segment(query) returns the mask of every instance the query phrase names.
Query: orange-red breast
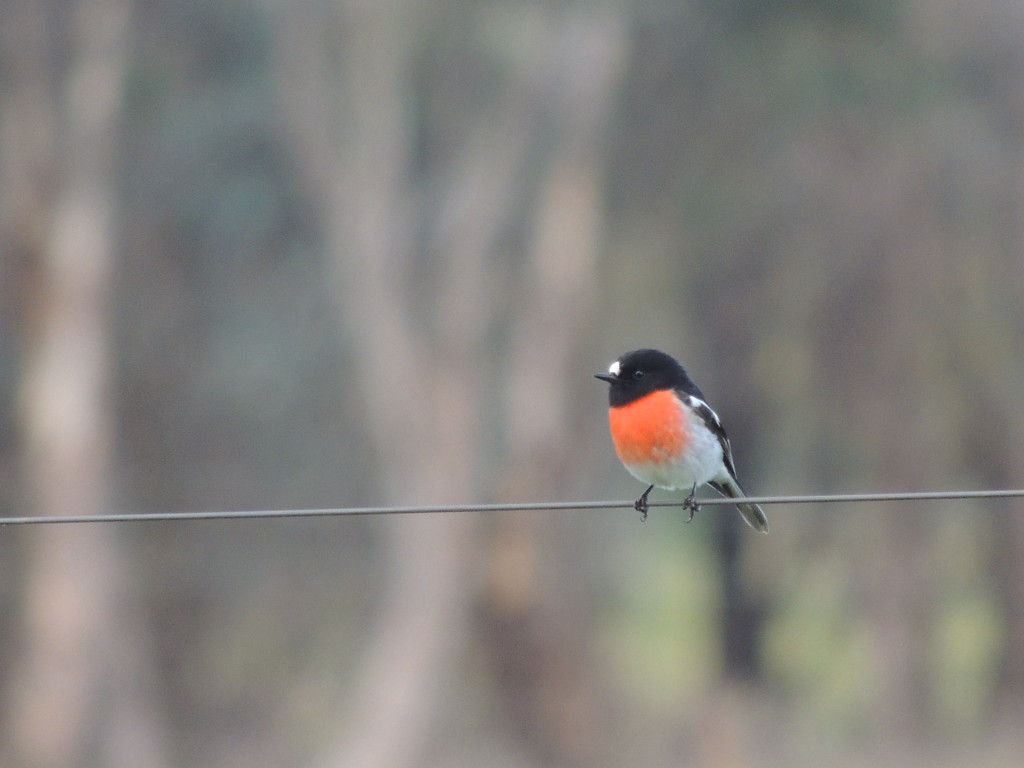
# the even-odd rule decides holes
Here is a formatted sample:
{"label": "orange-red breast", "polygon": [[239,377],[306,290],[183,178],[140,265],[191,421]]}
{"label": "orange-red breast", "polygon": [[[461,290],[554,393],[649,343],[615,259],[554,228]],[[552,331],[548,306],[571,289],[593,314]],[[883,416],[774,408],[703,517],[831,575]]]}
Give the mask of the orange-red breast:
{"label": "orange-red breast", "polygon": [[[609,420],[612,439],[619,458],[632,475],[650,486],[636,501],[635,507],[646,520],[648,495],[655,486],[670,490],[685,489],[691,492],[682,505],[692,513],[698,508],[693,496],[698,487],[707,484],[726,497],[742,500],[745,495],[738,483],[730,443],[720,420],[681,365],[668,354],[652,349],[640,349],[626,353],[612,363],[607,372],[594,375],[609,384]],[[748,524],[758,531],[768,533],[768,522],[763,510],[756,504],[738,501],[737,508]]]}

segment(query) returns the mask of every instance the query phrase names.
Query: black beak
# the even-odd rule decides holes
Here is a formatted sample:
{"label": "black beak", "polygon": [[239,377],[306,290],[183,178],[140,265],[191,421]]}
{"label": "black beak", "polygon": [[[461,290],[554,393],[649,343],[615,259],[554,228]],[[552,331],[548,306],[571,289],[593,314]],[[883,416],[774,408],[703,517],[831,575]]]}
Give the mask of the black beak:
{"label": "black beak", "polygon": [[602,380],[610,384],[616,381],[617,377],[610,373],[598,373],[593,375],[596,378]]}

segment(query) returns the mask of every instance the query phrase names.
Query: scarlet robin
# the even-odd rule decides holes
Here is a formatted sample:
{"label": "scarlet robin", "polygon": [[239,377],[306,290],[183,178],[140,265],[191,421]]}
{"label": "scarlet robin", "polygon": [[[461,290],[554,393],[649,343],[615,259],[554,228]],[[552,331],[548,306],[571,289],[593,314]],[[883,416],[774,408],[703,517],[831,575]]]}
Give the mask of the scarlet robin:
{"label": "scarlet robin", "polygon": [[[698,506],[694,497],[697,487],[707,484],[726,497],[742,500],[745,496],[738,482],[729,440],[720,420],[679,362],[666,353],[652,349],[639,349],[624,354],[612,363],[607,372],[594,375],[609,384],[609,420],[612,439],[619,458],[632,475],[649,486],[635,502],[635,507],[646,520],[648,495],[655,486],[669,490],[688,489],[689,494],[682,504],[692,517]],[[768,533],[768,521],[761,507],[753,503],[738,501],[737,508],[747,523],[756,530]]]}

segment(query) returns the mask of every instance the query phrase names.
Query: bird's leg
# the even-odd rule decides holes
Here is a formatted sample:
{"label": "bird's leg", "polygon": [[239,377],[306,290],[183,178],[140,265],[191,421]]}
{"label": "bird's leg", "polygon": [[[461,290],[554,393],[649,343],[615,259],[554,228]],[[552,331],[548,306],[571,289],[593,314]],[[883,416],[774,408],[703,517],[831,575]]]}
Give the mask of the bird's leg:
{"label": "bird's leg", "polygon": [[647,496],[655,486],[651,484],[640,497],[635,501],[634,506],[635,510],[641,513],[641,522],[646,521],[648,512]]}
{"label": "bird's leg", "polygon": [[695,499],[696,485],[695,483],[689,495],[682,503],[682,508],[689,511],[689,516],[686,522],[691,522],[695,514],[700,508],[700,506]]}

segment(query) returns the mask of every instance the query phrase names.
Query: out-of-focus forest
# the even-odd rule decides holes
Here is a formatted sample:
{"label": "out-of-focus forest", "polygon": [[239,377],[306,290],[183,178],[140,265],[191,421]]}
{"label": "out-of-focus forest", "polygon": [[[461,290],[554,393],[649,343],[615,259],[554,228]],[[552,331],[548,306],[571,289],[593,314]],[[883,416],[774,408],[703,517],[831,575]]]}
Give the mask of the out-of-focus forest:
{"label": "out-of-focus forest", "polygon": [[[1011,488],[1024,486],[1024,9],[1016,0],[436,0],[5,0],[0,22],[0,516],[629,499],[643,490],[618,464],[606,433],[606,387],[590,375],[632,347],[657,346],[681,358],[727,424],[745,488],[755,494]],[[314,768],[697,766],[1020,766],[1024,749],[1024,502],[943,502],[770,506],[771,535],[755,536],[730,507],[705,507],[688,526],[680,509],[656,507],[645,524],[630,510],[0,527],[0,765],[11,768],[308,766]]]}

